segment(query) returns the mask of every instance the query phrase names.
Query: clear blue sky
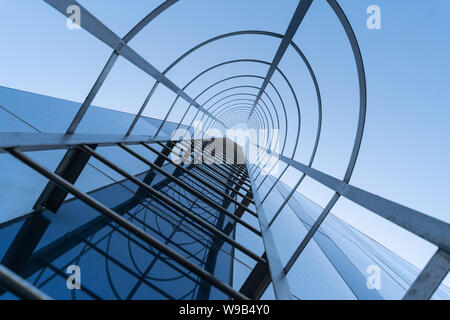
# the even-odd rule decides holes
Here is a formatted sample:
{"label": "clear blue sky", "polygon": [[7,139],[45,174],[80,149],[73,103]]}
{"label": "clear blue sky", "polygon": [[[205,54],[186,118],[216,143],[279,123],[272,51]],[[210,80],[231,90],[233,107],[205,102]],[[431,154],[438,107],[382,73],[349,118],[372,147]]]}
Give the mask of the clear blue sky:
{"label": "clear blue sky", "polygon": [[[341,4],[353,27],[360,45],[366,70],[368,93],[368,106],[366,127],[361,151],[350,183],[448,222],[450,218],[450,169],[450,127],[450,38],[448,19],[450,0],[432,0],[424,2],[401,0],[340,0]],[[0,53],[0,85],[80,102],[84,99],[112,51],[84,30],[67,30],[65,17],[42,1],[34,0],[0,0],[0,36],[3,44]],[[323,132],[314,167],[340,178],[344,173],[353,143],[358,105],[358,97],[356,73],[349,46],[336,18],[324,0],[316,0],[294,38],[310,61],[317,75],[323,98],[324,117]],[[248,29],[258,29],[284,33],[297,4],[294,0],[275,1],[261,0],[204,0],[186,1],[181,0],[131,41],[129,45],[161,71],[187,49],[208,38],[226,32]],[[422,268],[436,248],[344,200],[340,200],[332,212]],[[214,45],[201,50],[167,75],[181,87],[203,68],[227,59],[248,57],[271,61],[279,41],[259,36],[243,36],[218,42]],[[120,58],[94,101],[94,105],[130,112],[137,111],[154,82],[150,77]],[[306,162],[311,149],[316,122],[316,104],[311,80],[291,48],[279,66],[292,81],[302,106],[303,125],[300,146],[295,159]],[[121,37],[143,17],[162,1],[82,0],[82,4]],[[225,67],[201,79],[188,92],[194,96],[213,80],[240,73],[266,74],[266,67],[247,64]],[[170,105],[174,95],[160,86],[145,115],[161,117]],[[331,192],[307,178],[300,191],[322,206],[329,200]],[[366,8],[373,3],[381,7],[382,30],[367,30],[366,25]],[[274,82],[282,84],[281,92],[288,93],[279,76],[275,75]],[[175,115],[187,105],[179,102]],[[289,110],[293,114],[293,100],[288,98]],[[287,150],[292,150],[294,141],[288,141]],[[257,81],[248,80],[248,84],[258,85]]]}

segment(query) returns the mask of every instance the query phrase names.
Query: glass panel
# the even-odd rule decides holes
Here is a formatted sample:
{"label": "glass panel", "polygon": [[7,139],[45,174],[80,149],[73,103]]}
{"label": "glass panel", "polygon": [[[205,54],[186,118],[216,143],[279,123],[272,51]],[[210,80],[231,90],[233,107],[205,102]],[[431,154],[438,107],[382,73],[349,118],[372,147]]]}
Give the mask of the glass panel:
{"label": "glass panel", "polygon": [[[2,169],[0,175],[0,224],[4,223],[12,219],[18,218],[25,214],[30,213],[39,196],[47,183],[47,179],[15,158],[3,152],[0,156],[0,166]],[[48,151],[41,151],[27,152],[26,155],[32,158],[49,169],[54,171],[66,150],[50,150]]]}

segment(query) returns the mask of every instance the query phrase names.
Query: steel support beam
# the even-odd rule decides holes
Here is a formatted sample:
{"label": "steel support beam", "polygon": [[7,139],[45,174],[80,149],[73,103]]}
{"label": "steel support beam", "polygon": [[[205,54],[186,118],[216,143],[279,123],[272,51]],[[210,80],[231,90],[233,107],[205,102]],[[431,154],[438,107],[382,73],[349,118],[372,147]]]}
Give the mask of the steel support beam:
{"label": "steel support beam", "polygon": [[[196,166],[196,169],[200,171],[206,175],[219,183],[219,184],[224,185],[224,181],[221,180],[210,172],[209,172],[200,166]],[[227,178],[224,173],[217,171],[217,168],[214,168],[210,165],[205,165],[208,169],[215,173],[219,176],[225,179],[227,179]],[[245,180],[243,183],[239,185],[239,188],[243,190],[248,191],[248,189],[243,188],[244,183],[245,185]],[[245,194],[239,191],[236,192],[241,196],[245,198]],[[180,150],[182,150],[177,144],[175,147]],[[257,215],[253,212],[250,213],[255,216]],[[253,202],[251,199],[249,201]],[[194,152],[197,151],[196,149]]]}
{"label": "steel support beam", "polygon": [[[382,217],[415,234],[435,244],[446,252],[450,252],[450,226],[449,224],[420,212],[356,187],[342,181],[318,170],[310,167],[297,161],[275,153],[273,154],[279,157],[282,161],[304,173],[309,177],[313,179],[344,197]],[[269,149],[266,152],[272,153]]]}
{"label": "steel support beam", "polygon": [[[185,209],[181,206],[175,202],[165,196],[153,188],[120,168],[94,151],[84,145],[82,148],[92,156],[93,156],[98,160],[102,162],[132,182],[139,186],[144,188],[154,196],[158,199],[166,203],[180,212],[185,215],[200,226],[220,237],[250,257],[257,261],[266,262],[259,256],[227,236],[223,233],[201,218]],[[12,153],[17,151],[8,150],[8,152]]]}
{"label": "steel support beam", "polygon": [[262,85],[258,93],[248,117],[247,121],[249,120],[258,102],[261,97],[279,64],[282,58],[294,36],[296,32],[307,12],[313,0],[300,0],[300,1],[289,24],[287,29],[278,49],[272,62]]}
{"label": "steel support beam", "polygon": [[[235,216],[234,214],[229,212],[219,204],[211,199],[206,197],[200,192],[195,189],[185,182],[175,177],[144,158],[132,150],[120,144],[119,145],[120,147],[141,161],[148,165],[153,169],[173,180],[177,184],[181,186],[181,187],[195,195],[204,202],[220,211],[245,227],[249,230],[256,234],[260,236],[262,234],[253,227],[244,221]],[[202,182],[205,184],[207,182]]]}

